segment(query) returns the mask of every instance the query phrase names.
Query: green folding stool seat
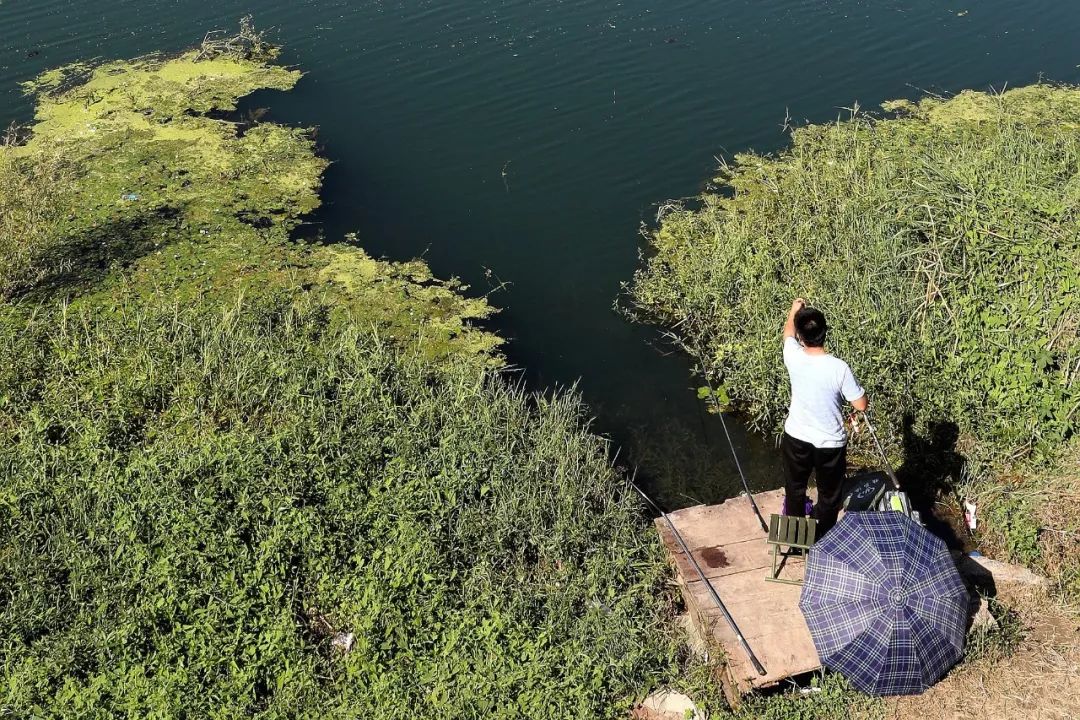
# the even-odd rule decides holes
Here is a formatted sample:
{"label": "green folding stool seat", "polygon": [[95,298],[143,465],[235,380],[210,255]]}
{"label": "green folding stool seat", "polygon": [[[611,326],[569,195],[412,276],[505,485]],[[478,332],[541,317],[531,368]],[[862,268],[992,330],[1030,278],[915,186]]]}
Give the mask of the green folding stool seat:
{"label": "green folding stool seat", "polygon": [[[805,556],[816,539],[817,521],[808,517],[771,514],[767,542],[770,546],[772,562],[771,572],[765,580],[781,583],[801,585],[801,580],[780,579],[779,575],[787,558],[793,555]],[[781,550],[784,546],[788,550]]]}

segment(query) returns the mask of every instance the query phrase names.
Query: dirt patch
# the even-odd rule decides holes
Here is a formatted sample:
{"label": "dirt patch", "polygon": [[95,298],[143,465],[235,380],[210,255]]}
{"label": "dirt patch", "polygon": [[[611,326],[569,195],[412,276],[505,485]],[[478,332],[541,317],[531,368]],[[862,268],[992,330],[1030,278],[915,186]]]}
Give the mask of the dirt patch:
{"label": "dirt patch", "polygon": [[895,720],[956,720],[974,718],[981,720],[1001,720],[1015,718],[1026,720],[1074,720],[1080,717],[1080,613],[1038,593],[1000,596],[1000,600],[1017,612],[1024,636],[1011,654],[965,662],[922,696],[889,700],[886,717]]}
{"label": "dirt patch", "polygon": [[726,555],[720,545],[701,549],[700,556],[709,568],[718,568],[727,567],[730,563]]}

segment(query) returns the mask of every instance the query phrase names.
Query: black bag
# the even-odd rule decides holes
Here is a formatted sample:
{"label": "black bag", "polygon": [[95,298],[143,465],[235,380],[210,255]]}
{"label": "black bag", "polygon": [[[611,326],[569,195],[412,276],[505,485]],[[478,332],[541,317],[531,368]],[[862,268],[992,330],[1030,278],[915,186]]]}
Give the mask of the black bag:
{"label": "black bag", "polygon": [[861,473],[852,477],[845,483],[842,506],[845,511],[854,512],[868,511],[876,509],[886,490],[889,486],[889,479],[883,472],[877,471]]}

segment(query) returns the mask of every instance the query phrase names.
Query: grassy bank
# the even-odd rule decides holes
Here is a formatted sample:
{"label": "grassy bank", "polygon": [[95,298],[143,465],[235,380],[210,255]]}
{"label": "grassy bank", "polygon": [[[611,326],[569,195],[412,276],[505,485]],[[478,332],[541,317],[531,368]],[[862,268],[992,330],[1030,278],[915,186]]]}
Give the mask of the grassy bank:
{"label": "grassy bank", "polygon": [[[2,573],[7,591],[2,610],[5,706],[24,714],[237,715],[377,717],[568,717],[609,715],[667,666],[670,649],[658,624],[665,613],[661,563],[638,509],[607,462],[603,442],[582,430],[582,408],[569,396],[536,401],[470,360],[450,360],[440,366],[396,350],[357,324],[334,322],[325,304],[285,299],[219,309],[121,308],[105,320],[88,311],[4,313],[3,355],[19,360],[0,378],[4,532]],[[353,633],[356,645],[344,657],[330,642],[336,632]]]}
{"label": "grassy bank", "polygon": [[637,695],[675,672],[678,653],[666,626],[671,596],[657,542],[574,395],[535,396],[516,389],[499,374],[498,338],[474,327],[492,308],[462,294],[459,284],[435,280],[421,263],[387,263],[367,257],[351,240],[313,247],[289,240],[304,214],[316,207],[323,168],[307,131],[271,124],[236,124],[227,115],[240,97],[262,88],[290,89],[300,74],[273,64],[273,50],[250,36],[181,55],[60,69],[29,85],[39,101],[35,124],[0,147],[0,354],[0,581],[0,708],[9,715],[42,717],[618,717]]}
{"label": "grassy bank", "polygon": [[[1038,85],[997,94],[966,92],[953,98],[891,103],[880,118],[863,114],[793,131],[790,146],[776,156],[741,155],[721,170],[711,189],[694,203],[667,211],[652,238],[652,252],[630,288],[637,317],[675,329],[678,340],[759,431],[778,432],[788,402],[788,386],[779,351],[779,329],[790,300],[798,294],[824,310],[832,321],[831,348],[849,362],[867,387],[887,443],[909,488],[929,495],[948,487],[975,495],[981,502],[986,540],[1001,553],[1040,565],[1049,530],[1075,535],[1080,524],[1075,488],[1057,468],[1075,462],[1074,434],[1080,402],[1080,316],[1072,299],[1080,285],[1080,132],[1080,89]],[[1054,550],[1068,556],[1045,567],[1076,568],[1076,544]],[[1075,587],[1075,569],[1058,576]]]}

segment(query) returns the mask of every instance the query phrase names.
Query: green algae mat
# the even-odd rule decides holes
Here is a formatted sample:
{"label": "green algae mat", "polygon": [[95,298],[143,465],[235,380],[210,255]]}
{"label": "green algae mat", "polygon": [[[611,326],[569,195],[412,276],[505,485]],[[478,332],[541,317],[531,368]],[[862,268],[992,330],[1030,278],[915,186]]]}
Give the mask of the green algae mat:
{"label": "green algae mat", "polygon": [[82,304],[156,297],[181,301],[246,292],[307,288],[392,334],[410,335],[423,324],[426,351],[436,354],[459,350],[485,354],[499,344],[494,336],[472,329],[467,320],[485,318],[492,308],[455,292],[455,283],[437,282],[421,263],[389,264],[371,259],[347,237],[335,245],[312,246],[293,243],[288,237],[304,215],[319,206],[318,192],[327,162],[315,154],[310,131],[269,123],[244,124],[221,117],[236,108],[237,99],[258,90],[289,90],[302,74],[255,58],[225,55],[203,58],[198,50],[176,57],[150,57],[95,66],[77,65],[54,70],[24,86],[38,97],[38,108],[26,141],[6,147],[2,156],[6,197],[3,236],[3,290],[8,297],[60,292],[83,298]]}

